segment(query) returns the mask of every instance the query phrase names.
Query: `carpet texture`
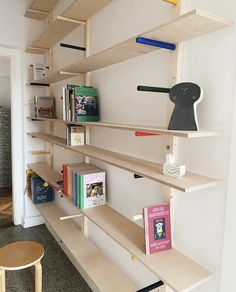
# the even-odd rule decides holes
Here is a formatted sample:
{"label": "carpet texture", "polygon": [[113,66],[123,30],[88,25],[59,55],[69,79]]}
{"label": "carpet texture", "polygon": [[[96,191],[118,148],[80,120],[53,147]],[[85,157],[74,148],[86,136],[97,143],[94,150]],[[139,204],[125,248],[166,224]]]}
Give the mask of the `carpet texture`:
{"label": "carpet texture", "polygon": [[[44,225],[25,229],[21,226],[4,227],[0,228],[0,247],[1,247],[12,242],[24,240],[31,240],[39,242],[44,246],[45,254],[42,260],[43,274],[43,292],[90,292],[92,291],[72,264]],[[19,271],[6,271],[6,292],[34,292],[34,268],[30,267]]]}

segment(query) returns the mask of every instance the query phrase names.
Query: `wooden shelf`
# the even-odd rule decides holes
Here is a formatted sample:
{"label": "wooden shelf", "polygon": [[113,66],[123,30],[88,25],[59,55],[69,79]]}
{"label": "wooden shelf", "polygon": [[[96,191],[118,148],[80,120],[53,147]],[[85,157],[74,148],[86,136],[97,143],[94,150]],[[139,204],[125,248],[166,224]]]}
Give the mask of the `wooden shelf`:
{"label": "wooden shelf", "polygon": [[97,207],[83,210],[81,211],[95,224],[124,248],[138,259],[143,264],[149,269],[156,274],[169,286],[176,291],[188,291],[192,288],[197,286],[208,279],[212,274],[206,269],[188,257],[179,252],[173,248],[170,250],[146,256],[145,251],[144,230],[139,226],[128,219],[108,206],[105,205]]}
{"label": "wooden shelf", "polygon": [[[77,0],[59,16],[55,20],[53,23],[51,23],[45,31],[26,49],[26,52],[34,53],[33,48],[40,48],[47,49],[51,48],[61,39],[68,34],[77,27],[99,11],[100,10],[111,2],[111,0],[89,0],[85,1]],[[42,50],[36,50],[35,49],[35,53],[39,53],[43,54],[45,52]],[[68,78],[68,76],[65,77]]]}
{"label": "wooden shelf", "polygon": [[189,192],[202,189],[216,185],[218,181],[212,178],[196,174],[189,172],[187,172],[185,176],[177,178],[166,176],[162,174],[162,165],[160,164],[119,153],[103,149],[89,145],[79,146],[67,146],[65,139],[60,137],[44,133],[27,133],[32,137],[38,138],[45,141],[62,147],[86,156],[88,156],[108,163],[115,166],[140,175],[153,180],[170,187],[179,190],[183,192]]}
{"label": "wooden shelf", "polygon": [[96,291],[102,291],[106,292],[115,291],[119,292],[122,291],[133,292],[137,290],[137,289],[101,252],[98,248],[89,241],[71,220],[60,221],[60,217],[67,215],[54,204],[42,204],[36,205],[39,211],[45,219],[47,224],[56,234],[79,265],[80,269],[80,272],[88,283],[90,283],[92,287],[96,287]]}
{"label": "wooden shelf", "polygon": [[57,183],[57,182],[62,180],[62,175],[58,172],[54,170],[54,169],[50,167],[45,163],[34,163],[32,164],[28,164],[28,167],[31,169],[41,177],[44,181],[52,183]]}
{"label": "wooden shelf", "polygon": [[27,118],[33,121],[52,121],[67,124],[82,125],[86,126],[101,127],[116,129],[131,131],[137,131],[156,134],[167,135],[188,138],[197,138],[210,137],[219,136],[220,134],[219,132],[213,131],[200,130],[198,131],[187,131],[167,130],[166,128],[162,127],[155,126],[137,125],[125,124],[106,122],[84,122],[76,123],[78,122],[65,121],[61,119],[38,118],[37,118],[29,117]]}
{"label": "wooden shelf", "polygon": [[[81,210],[80,211],[107,234],[134,256],[143,264],[176,291],[189,291],[190,289],[199,285],[209,277],[212,276],[210,272],[189,258],[179,252],[174,248],[167,251],[147,256],[145,254],[144,230],[142,228],[108,206],[104,205],[98,207]],[[53,182],[61,178],[61,175],[56,171],[44,163],[35,163],[27,165],[47,182]],[[38,207],[40,208],[44,208],[43,204]],[[73,223],[66,221],[66,223],[73,224]],[[56,215],[54,211],[52,215]]]}
{"label": "wooden shelf", "polygon": [[[203,11],[196,9],[168,23],[148,31],[139,35],[138,36],[175,44],[215,31],[228,27],[233,23],[225,19]],[[133,58],[156,50],[159,48],[144,45],[136,43],[136,36],[130,39],[89,57],[83,59],[78,62],[64,68],[61,70],[63,71],[75,73],[86,73]],[[47,83],[51,83],[59,81],[58,78],[58,72],[50,74],[48,77],[39,80],[34,82]]]}
{"label": "wooden shelf", "polygon": [[59,0],[33,0],[31,4],[27,10],[25,14],[25,16],[31,18],[39,20],[42,20],[47,17],[48,14],[53,8],[58,1]]}

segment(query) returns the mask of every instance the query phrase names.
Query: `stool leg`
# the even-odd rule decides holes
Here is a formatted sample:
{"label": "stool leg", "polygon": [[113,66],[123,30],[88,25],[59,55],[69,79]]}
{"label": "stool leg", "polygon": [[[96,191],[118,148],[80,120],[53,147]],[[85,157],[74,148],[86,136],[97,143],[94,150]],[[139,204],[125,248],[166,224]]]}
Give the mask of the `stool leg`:
{"label": "stool leg", "polygon": [[5,292],[5,270],[1,269],[3,270],[0,270],[0,277],[1,283],[0,281],[1,286],[0,287],[0,292]]}
{"label": "stool leg", "polygon": [[35,292],[42,292],[42,267],[40,261],[39,262],[35,264]]}

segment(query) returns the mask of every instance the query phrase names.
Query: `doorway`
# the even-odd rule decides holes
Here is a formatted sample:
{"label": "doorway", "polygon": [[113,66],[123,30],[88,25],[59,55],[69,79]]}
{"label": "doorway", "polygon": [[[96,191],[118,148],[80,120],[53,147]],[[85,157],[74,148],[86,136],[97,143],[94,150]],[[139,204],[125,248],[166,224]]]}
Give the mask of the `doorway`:
{"label": "doorway", "polygon": [[11,151],[11,96],[10,73],[10,58],[0,57],[0,227],[5,227],[13,225],[12,199],[12,174]]}
{"label": "doorway", "polygon": [[[9,156],[11,156],[11,177],[12,189],[10,185],[4,186],[3,192],[5,197],[11,197],[11,203],[6,201],[6,206],[2,208],[5,213],[11,213],[10,215],[12,222],[16,225],[23,223],[24,188],[24,150],[23,146],[24,136],[24,113],[22,87],[22,83],[21,78],[22,74],[21,51],[17,49],[0,46],[0,59],[2,59],[9,63],[9,82],[10,86],[9,91],[10,96],[8,101],[11,106],[10,115],[10,119],[7,124],[11,126],[11,134],[9,133],[11,144]],[[7,155],[7,151],[4,152],[4,158],[6,161]],[[2,176],[1,172],[0,176]]]}

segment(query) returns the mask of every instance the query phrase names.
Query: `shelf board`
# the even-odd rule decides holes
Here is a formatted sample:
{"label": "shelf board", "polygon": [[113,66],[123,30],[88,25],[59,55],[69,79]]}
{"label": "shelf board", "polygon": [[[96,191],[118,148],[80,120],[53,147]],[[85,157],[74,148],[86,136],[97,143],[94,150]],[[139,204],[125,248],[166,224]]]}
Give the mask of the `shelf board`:
{"label": "shelf board", "polygon": [[83,213],[95,224],[124,248],[138,259],[143,264],[149,269],[156,274],[169,286],[176,291],[188,291],[206,281],[212,274],[208,270],[180,252],[173,248],[170,250],[150,255],[145,254],[144,230],[142,228],[108,206],[107,205],[82,210]]}
{"label": "shelf board", "polygon": [[[25,50],[32,53],[34,52],[30,48],[40,48],[49,49],[53,47],[57,42],[72,31],[81,24],[79,21],[85,21],[91,17],[95,14],[105,6],[109,4],[112,0],[87,0],[85,1],[77,0],[59,16],[55,20],[55,21],[51,23],[48,27],[30,46],[30,47]],[[41,51],[36,52],[36,49],[34,53],[39,53],[43,54],[45,52]],[[72,21],[64,21],[69,18]],[[62,17],[63,19],[59,18]]]}
{"label": "shelf board", "polygon": [[[191,11],[168,23],[143,33],[137,36],[175,44],[221,29],[228,27],[233,24],[232,22],[223,18],[201,10],[196,9]],[[132,38],[87,58],[84,58],[76,63],[73,64],[62,69],[64,71],[76,73],[86,73],[130,59],[160,49],[158,48],[136,43],[136,36]],[[57,71],[40,80],[41,83],[49,83],[49,77],[52,83],[58,81],[56,77]]]}
{"label": "shelf board", "polygon": [[123,291],[132,292],[138,290],[101,252],[96,246],[89,241],[71,220],[60,221],[60,217],[66,216],[66,214],[54,204],[50,203],[51,204],[42,204],[36,205],[39,211],[45,219],[47,223],[55,232],[80,266],[80,271],[83,276],[85,275],[85,279],[91,281],[93,286],[97,288],[96,291],[102,291],[107,292],[114,291],[118,292]]}
{"label": "shelf board", "polygon": [[184,192],[189,192],[202,189],[216,185],[219,182],[215,179],[201,175],[195,174],[188,171],[185,176],[176,178],[163,175],[162,172],[162,165],[157,163],[115,152],[114,152],[89,145],[79,146],[67,146],[65,139],[60,137],[44,133],[27,133],[32,137],[38,138],[45,141],[62,147],[86,156],[97,159],[115,166],[137,174],[153,180],[170,187]]}
{"label": "shelf board", "polygon": [[[104,205],[98,207],[81,210],[80,211],[120,245],[133,255],[143,264],[176,291],[188,291],[192,288],[200,284],[211,276],[211,273],[201,266],[175,249],[155,254],[147,257],[145,254],[144,229],[139,226],[128,219],[108,206]],[[47,182],[52,182],[62,176],[59,173],[44,163],[36,163],[27,165]],[[40,208],[44,208],[44,204],[43,204],[38,207]],[[67,222],[71,224],[70,220],[65,222]],[[57,216],[62,218],[63,215]],[[51,214],[55,215],[55,211]]]}
{"label": "shelf board", "polygon": [[57,182],[62,180],[62,175],[58,172],[54,170],[54,169],[50,167],[45,163],[31,163],[33,164],[28,164],[28,167],[31,169],[41,177],[44,181],[52,183],[57,183]]}
{"label": "shelf board", "polygon": [[82,125],[87,126],[98,127],[102,127],[116,129],[131,131],[137,131],[155,134],[167,135],[188,138],[197,138],[210,137],[219,136],[220,134],[219,132],[213,131],[200,130],[198,131],[187,131],[169,130],[163,127],[154,126],[138,125],[125,124],[108,122],[82,122],[78,123],[78,122],[65,121],[61,119],[38,118],[37,118],[29,117],[27,118],[33,121],[48,121],[46,120],[67,124]]}
{"label": "shelf board", "polygon": [[47,17],[48,14],[53,8],[58,1],[59,0],[33,0],[31,4],[27,10],[25,14],[25,16],[31,18],[39,20],[42,20]]}

